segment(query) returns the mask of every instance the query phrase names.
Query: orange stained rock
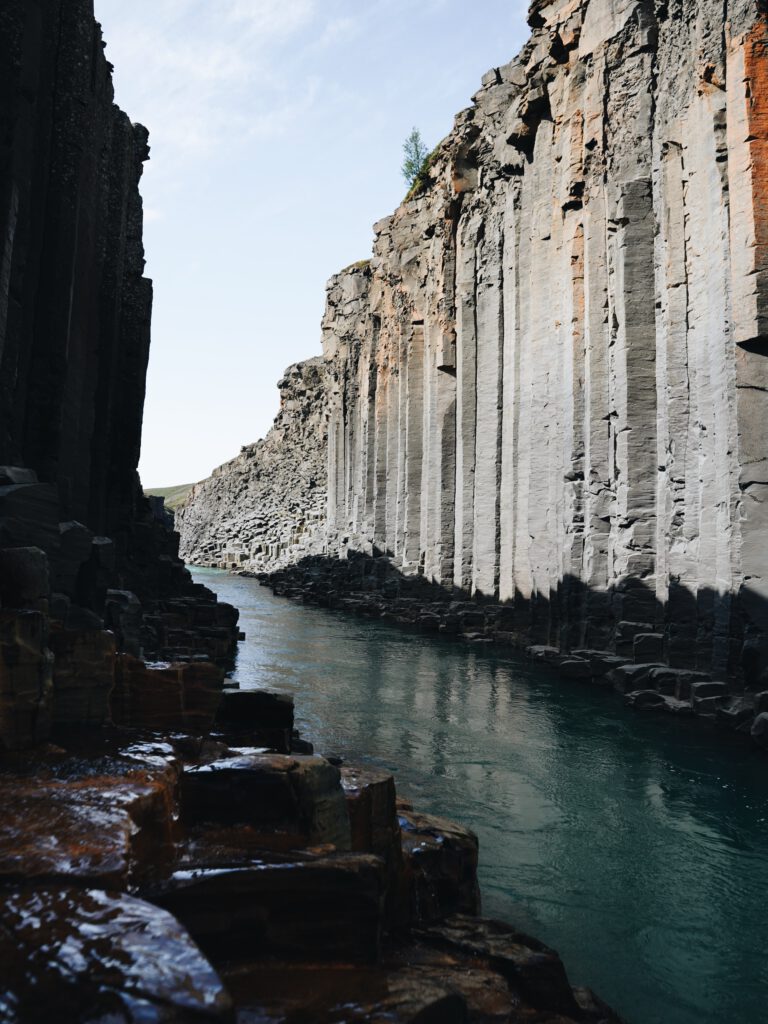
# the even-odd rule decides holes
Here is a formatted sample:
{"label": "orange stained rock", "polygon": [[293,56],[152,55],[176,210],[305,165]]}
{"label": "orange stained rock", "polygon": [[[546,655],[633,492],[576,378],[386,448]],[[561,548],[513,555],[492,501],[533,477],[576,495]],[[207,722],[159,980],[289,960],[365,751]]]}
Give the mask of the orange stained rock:
{"label": "orange stained rock", "polygon": [[756,22],[753,28],[744,41],[744,74],[746,82],[747,121],[749,129],[748,140],[752,169],[752,191],[756,248],[754,266],[756,272],[768,270],[768,19],[764,14]]}

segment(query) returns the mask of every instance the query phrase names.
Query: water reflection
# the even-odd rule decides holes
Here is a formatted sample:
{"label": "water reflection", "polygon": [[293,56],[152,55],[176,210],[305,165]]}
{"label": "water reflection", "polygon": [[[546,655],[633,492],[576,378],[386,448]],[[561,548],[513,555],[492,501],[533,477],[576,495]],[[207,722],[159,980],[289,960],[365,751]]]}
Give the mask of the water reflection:
{"label": "water reflection", "polygon": [[422,637],[274,598],[254,582],[201,571],[197,576],[242,610],[242,625],[248,636],[237,663],[240,685],[274,689],[295,695],[300,726],[324,753],[338,752],[396,770],[400,791],[415,798],[423,809],[462,820],[478,832],[481,843],[481,876],[487,913],[510,919],[559,949],[574,980],[594,987],[633,1024],[756,1024],[765,1020],[768,979],[763,883],[768,862],[766,760],[735,738],[712,733],[691,722],[639,717],[624,711],[618,700],[577,684],[566,684],[538,667],[488,651]]}

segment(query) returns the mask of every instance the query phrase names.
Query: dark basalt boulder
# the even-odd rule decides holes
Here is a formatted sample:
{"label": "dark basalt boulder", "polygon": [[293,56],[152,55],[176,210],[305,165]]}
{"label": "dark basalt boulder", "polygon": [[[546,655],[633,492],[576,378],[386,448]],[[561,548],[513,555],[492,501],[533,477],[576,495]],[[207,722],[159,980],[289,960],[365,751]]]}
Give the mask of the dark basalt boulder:
{"label": "dark basalt boulder", "polygon": [[109,1021],[118,1024],[191,1024],[208,1020],[230,1019],[231,1001],[219,977],[180,924],[164,910],[128,895],[92,889],[46,886],[42,888],[2,892],[0,911],[0,961],[3,965],[0,992],[0,1019],[9,1024],[50,1021]]}

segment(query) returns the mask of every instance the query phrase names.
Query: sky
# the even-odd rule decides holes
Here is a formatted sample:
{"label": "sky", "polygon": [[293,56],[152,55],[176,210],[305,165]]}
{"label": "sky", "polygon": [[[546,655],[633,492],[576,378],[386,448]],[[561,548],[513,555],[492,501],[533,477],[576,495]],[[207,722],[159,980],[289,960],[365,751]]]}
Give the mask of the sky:
{"label": "sky", "polygon": [[151,157],[143,177],[147,274],[154,280],[155,300],[140,473],[145,486],[158,488],[197,481],[267,432],[278,409],[277,382],[288,365],[319,354],[325,283],[338,270],[371,254],[373,223],[394,210],[407,190],[401,174],[403,140],[415,125],[431,150],[451,129],[454,115],[468,105],[486,70],[512,60],[527,38],[524,2],[512,0],[358,0],[94,0],[115,72],[116,102],[150,130]]}

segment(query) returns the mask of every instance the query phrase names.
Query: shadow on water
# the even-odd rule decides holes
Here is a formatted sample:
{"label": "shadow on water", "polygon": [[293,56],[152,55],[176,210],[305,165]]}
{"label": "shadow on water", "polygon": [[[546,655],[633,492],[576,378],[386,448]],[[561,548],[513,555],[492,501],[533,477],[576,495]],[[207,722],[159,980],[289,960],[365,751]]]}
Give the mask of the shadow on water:
{"label": "shadow on water", "polygon": [[241,624],[248,638],[242,645],[235,675],[243,687],[269,688],[294,695],[300,728],[315,741],[318,750],[378,764],[396,771],[400,791],[416,800],[421,808],[461,820],[479,832],[485,913],[509,919],[559,949],[573,981],[592,986],[633,1024],[757,1024],[766,1020],[768,993],[764,883],[768,861],[768,796],[765,758],[736,737],[715,732],[698,722],[642,717],[625,710],[618,698],[562,679],[516,656],[406,633],[395,628],[277,599],[253,580],[197,569],[194,575],[241,609]]}

